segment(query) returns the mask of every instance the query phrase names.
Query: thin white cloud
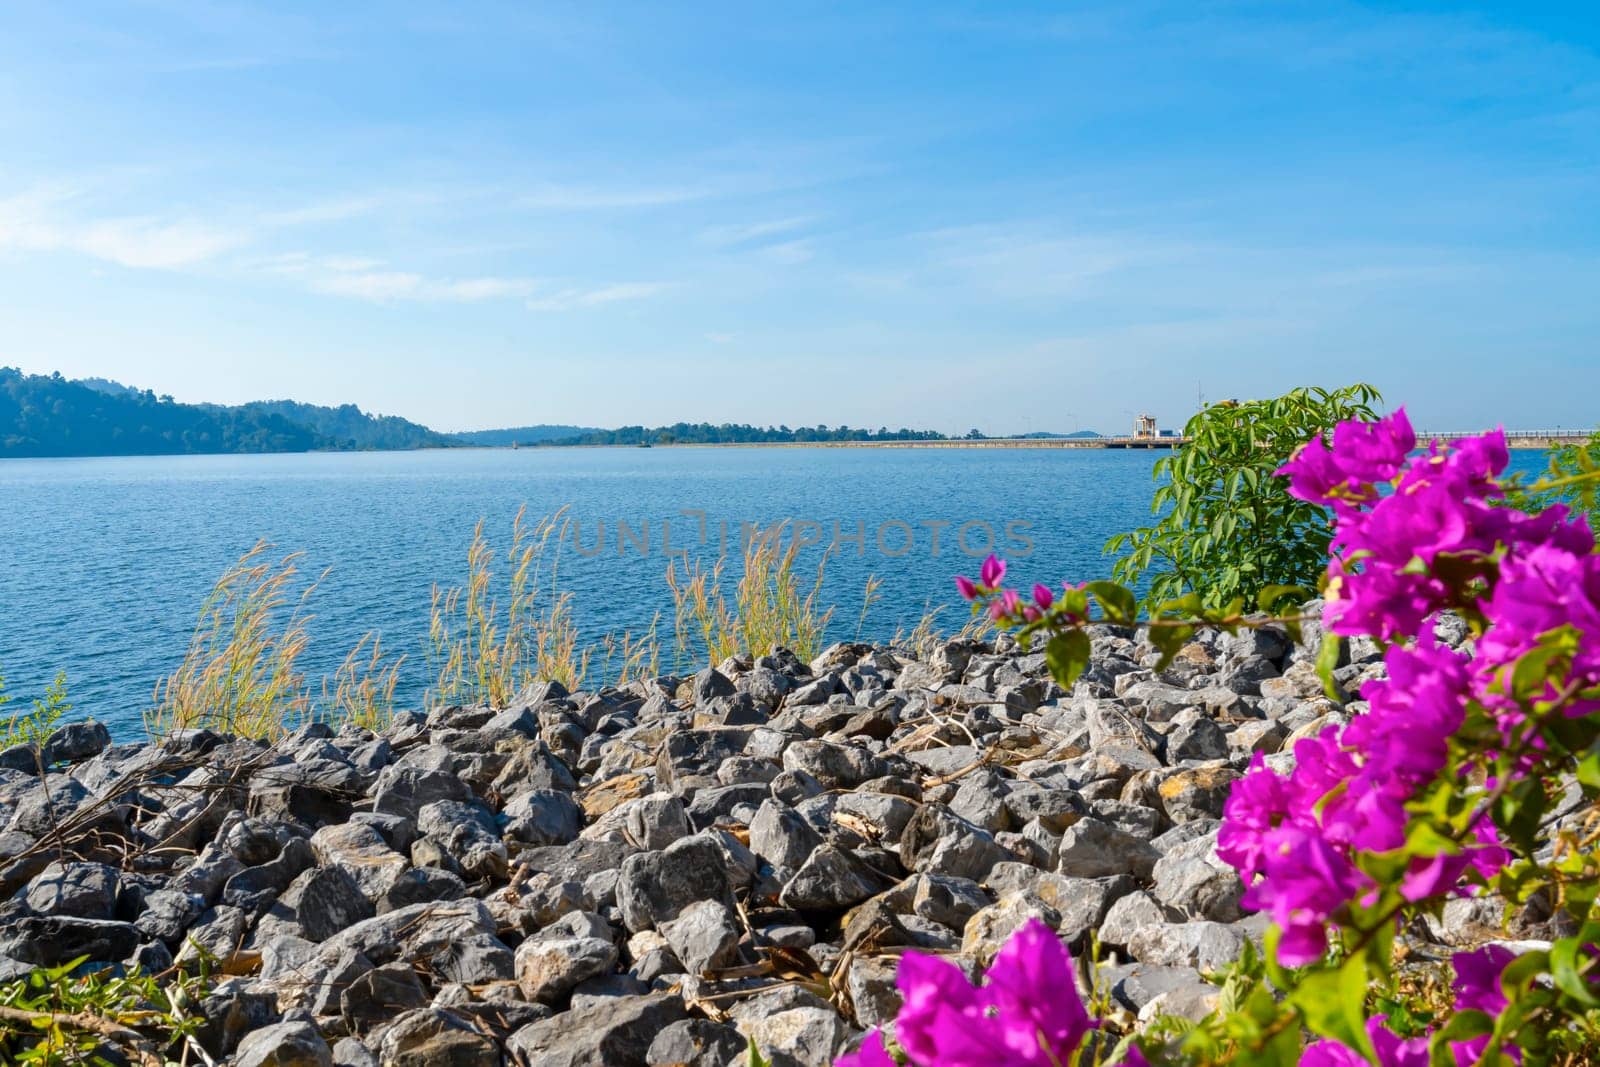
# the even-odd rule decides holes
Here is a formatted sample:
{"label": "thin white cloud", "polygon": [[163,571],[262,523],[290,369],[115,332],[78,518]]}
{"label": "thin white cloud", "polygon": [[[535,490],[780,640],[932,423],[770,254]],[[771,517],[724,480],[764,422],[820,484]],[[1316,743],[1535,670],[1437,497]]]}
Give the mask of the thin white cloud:
{"label": "thin white cloud", "polygon": [[381,303],[408,302],[451,302],[468,303],[529,296],[537,290],[539,284],[530,278],[487,276],[459,278],[434,277],[415,272],[388,268],[381,260],[344,256],[314,256],[304,253],[291,253],[262,261],[256,266],[267,272],[295,279],[314,292]]}
{"label": "thin white cloud", "polygon": [[760,255],[767,260],[782,265],[797,265],[811,260],[815,254],[815,242],[809,239],[800,239],[767,246],[761,249]]}
{"label": "thin white cloud", "polygon": [[298,252],[262,259],[253,266],[259,271],[292,279],[312,292],[378,303],[474,303],[513,299],[523,299],[528,310],[542,312],[572,311],[647,299],[670,287],[664,282],[635,282],[558,288],[534,278],[507,276],[441,277],[392,267],[380,260],[348,256],[329,256]]}
{"label": "thin white cloud", "polygon": [[717,195],[717,191],[709,187],[695,186],[673,186],[626,188],[610,188],[551,184],[533,188],[516,197],[515,204],[523,208],[539,210],[596,210],[653,207],[684,203]]}
{"label": "thin white cloud", "polygon": [[706,229],[701,235],[701,239],[706,243],[721,247],[728,247],[760,242],[770,238],[794,232],[810,225],[816,220],[813,216],[794,216],[746,224],[717,226]]}
{"label": "thin white cloud", "polygon": [[74,218],[62,207],[74,198],[68,191],[37,191],[0,201],[0,248],[28,252],[69,252],[129,268],[170,270],[197,265],[247,241],[248,234],[187,219],[164,219],[152,216],[111,217],[85,220]]}
{"label": "thin white cloud", "polygon": [[592,308],[622,302],[628,302],[648,299],[669,288],[669,283],[619,283],[590,288],[572,287],[528,301],[527,306],[530,310],[556,312]]}

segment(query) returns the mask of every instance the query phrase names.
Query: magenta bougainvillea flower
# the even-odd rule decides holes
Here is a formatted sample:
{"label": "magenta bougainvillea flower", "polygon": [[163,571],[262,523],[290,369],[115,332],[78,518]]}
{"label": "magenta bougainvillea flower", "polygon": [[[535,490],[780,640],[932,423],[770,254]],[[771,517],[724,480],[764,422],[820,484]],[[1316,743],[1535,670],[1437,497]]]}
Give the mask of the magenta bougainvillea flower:
{"label": "magenta bougainvillea flower", "polygon": [[886,1049],[881,1031],[875,1030],[865,1038],[858,1051],[841,1057],[836,1060],[835,1067],[897,1067],[895,1061]]}
{"label": "magenta bougainvillea flower", "polygon": [[[1076,990],[1070,956],[1053,930],[1035,918],[1012,935],[988,969],[983,984],[975,987],[953,963],[917,952],[903,955],[896,978],[903,1000],[894,1028],[896,1041],[917,1067],[993,1067],[1001,1064],[1019,1067],[1051,1067],[1068,1062],[1094,1025]],[[893,1062],[885,1050],[881,1034],[873,1034],[855,1054],[840,1059],[836,1067],[880,1067]]]}
{"label": "magenta bougainvillea flower", "polygon": [[[1367,1030],[1373,1044],[1379,1067],[1429,1067],[1430,1059],[1427,1036],[1403,1039],[1387,1028],[1384,1016],[1377,1016],[1367,1021]],[[1368,1067],[1369,1061],[1363,1054],[1339,1042],[1328,1039],[1314,1042],[1306,1047],[1300,1061],[1300,1067]]]}
{"label": "magenta bougainvillea flower", "polygon": [[[1600,561],[1588,521],[1557,504],[1532,514],[1508,505],[1500,480],[1510,460],[1502,430],[1419,450],[1404,409],[1374,423],[1347,422],[1302,447],[1280,470],[1292,495],[1329,508],[1333,524],[1322,623],[1334,635],[1377,637],[1385,646],[1382,675],[1363,684],[1349,720],[1297,741],[1285,770],[1258,753],[1226,799],[1216,852],[1245,882],[1244,907],[1267,913],[1278,928],[1277,962],[1298,968],[1324,959],[1331,930],[1375,907],[1383,877],[1403,901],[1414,903],[1477,891],[1512,859],[1487,812],[1433,847],[1417,845],[1418,800],[1447,774],[1486,789],[1540,767],[1549,706],[1570,717],[1600,713]],[[1066,1062],[1057,1050],[1077,1048],[1091,1025],[1076,997],[1051,999],[1038,990],[1071,988],[1071,968],[1055,936],[1041,926],[1018,933],[977,988],[948,965],[909,955],[901,973],[906,1002],[896,1032],[915,1066]],[[982,585],[958,581],[1002,625],[1044,619],[1055,629],[1086,621],[1062,608],[1082,601],[1035,585],[1031,604],[1001,587],[1006,565],[992,555],[983,565]],[[1457,1010],[1501,1015],[1509,1005],[1500,981],[1514,954],[1493,946],[1455,956]],[[1402,1037],[1379,1017],[1366,1026],[1379,1067],[1424,1067],[1437,1032]],[[1332,1039],[1308,1046],[1301,1062],[1312,1067],[1352,1067],[1369,1062],[1361,1052]],[[1472,640],[1449,647],[1433,637],[1441,612],[1458,609],[1470,624]],[[1457,1064],[1478,1064],[1489,1052],[1489,1035],[1449,1041],[1448,1056]],[[1518,666],[1543,648],[1560,653],[1531,674]],[[1515,1048],[1494,1053],[1495,1063],[1521,1059]],[[1462,729],[1475,724],[1463,752]]]}

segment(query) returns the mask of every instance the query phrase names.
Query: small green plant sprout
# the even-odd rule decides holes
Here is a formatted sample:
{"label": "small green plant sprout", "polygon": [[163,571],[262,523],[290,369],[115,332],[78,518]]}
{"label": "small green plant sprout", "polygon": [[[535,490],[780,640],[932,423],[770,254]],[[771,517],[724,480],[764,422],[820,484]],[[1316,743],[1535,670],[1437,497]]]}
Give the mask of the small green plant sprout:
{"label": "small green plant sprout", "polygon": [[[31,701],[32,711],[14,713],[6,720],[3,733],[0,733],[0,749],[28,743],[42,745],[72,706],[68,699],[66,674],[61,670],[47,686],[43,696]],[[0,675],[0,709],[13,699],[4,692],[4,677]]]}

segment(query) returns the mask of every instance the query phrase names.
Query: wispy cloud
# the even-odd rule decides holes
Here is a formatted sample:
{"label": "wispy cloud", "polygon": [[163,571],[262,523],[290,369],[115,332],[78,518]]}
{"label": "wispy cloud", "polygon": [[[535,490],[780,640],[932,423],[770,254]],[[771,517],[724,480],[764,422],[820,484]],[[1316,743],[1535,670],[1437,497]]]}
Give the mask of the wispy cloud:
{"label": "wispy cloud", "polygon": [[513,202],[521,208],[539,210],[594,210],[653,207],[684,203],[717,195],[717,191],[710,186],[676,185],[650,187],[616,188],[553,184],[535,187],[516,196]]}
{"label": "wispy cloud", "polygon": [[815,221],[815,217],[801,215],[743,224],[720,225],[708,228],[701,235],[701,240],[709,244],[721,247],[730,247],[759,242],[806,228]]}
{"label": "wispy cloud", "polygon": [[258,266],[267,272],[295,279],[314,292],[381,303],[406,302],[474,302],[524,297],[536,292],[539,284],[533,279],[496,276],[450,278],[430,276],[412,271],[392,269],[381,260],[351,257],[315,256],[303,253],[294,253],[262,261]]}
{"label": "wispy cloud", "polygon": [[552,312],[592,308],[616,303],[646,300],[670,288],[670,283],[646,282],[642,283],[619,283],[587,288],[581,287],[568,288],[528,301],[527,306],[530,310]]}
{"label": "wispy cloud", "polygon": [[116,216],[88,219],[76,218],[64,208],[74,199],[72,192],[37,191],[0,201],[0,248],[31,252],[71,252],[128,268],[170,270],[198,265],[246,242],[249,234],[189,219],[149,216]]}

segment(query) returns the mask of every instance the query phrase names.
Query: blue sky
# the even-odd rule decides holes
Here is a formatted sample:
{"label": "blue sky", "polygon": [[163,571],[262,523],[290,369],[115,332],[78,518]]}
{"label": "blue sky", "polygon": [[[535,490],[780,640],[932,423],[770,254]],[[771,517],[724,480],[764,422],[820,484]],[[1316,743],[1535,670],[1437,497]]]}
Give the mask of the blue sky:
{"label": "blue sky", "polygon": [[1370,379],[1430,429],[1595,424],[1600,417],[1600,22],[1592,5],[1062,4],[236,4],[6,4],[0,21],[0,365],[110,376],[186,399],[351,401],[450,430],[548,421],[608,425],[696,420],[1007,430],[1119,429],[1137,409],[1177,424],[1206,396],[1263,396],[1297,384]]}

